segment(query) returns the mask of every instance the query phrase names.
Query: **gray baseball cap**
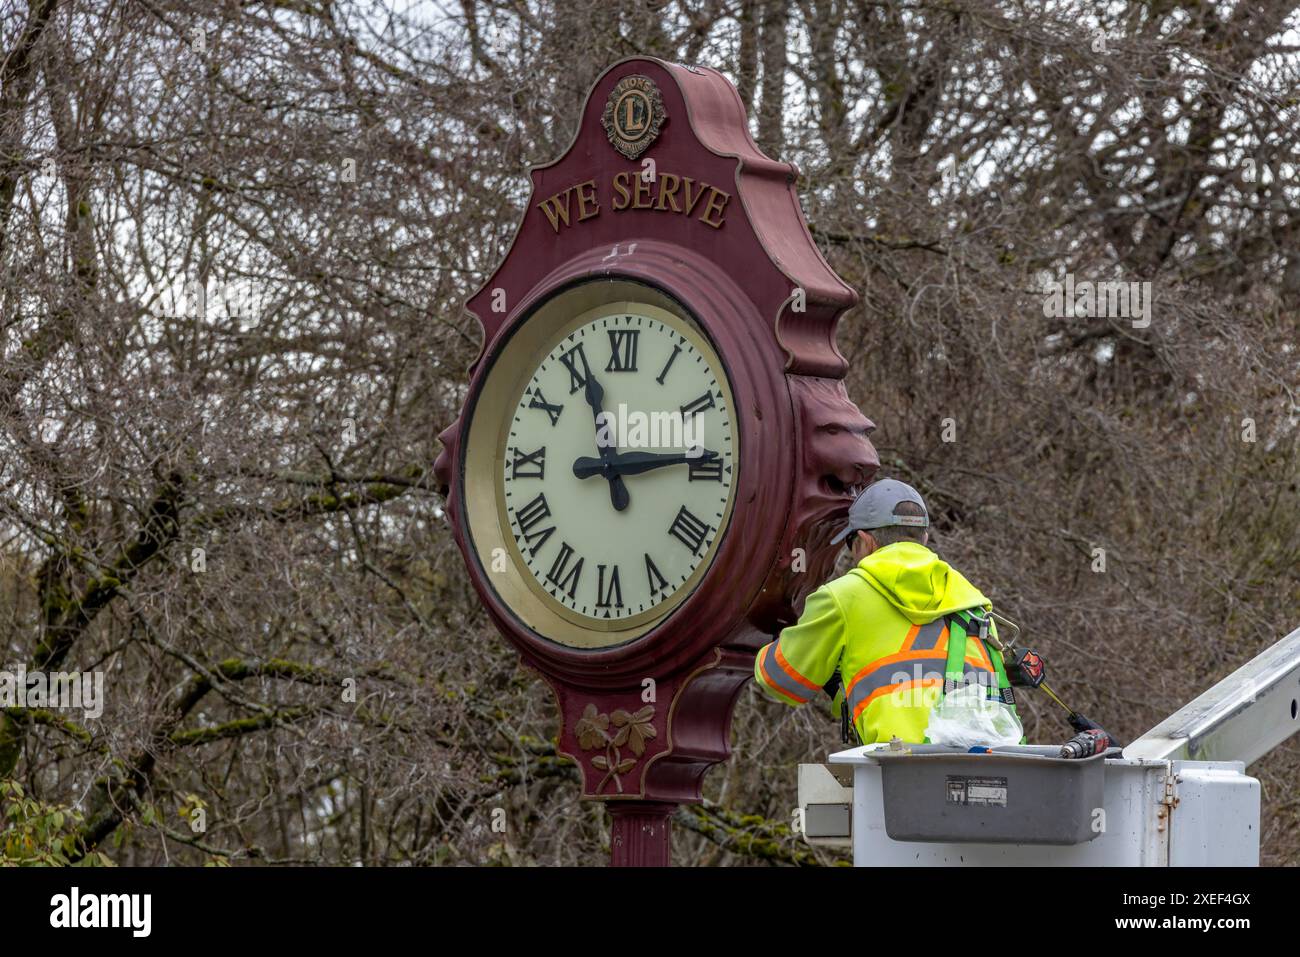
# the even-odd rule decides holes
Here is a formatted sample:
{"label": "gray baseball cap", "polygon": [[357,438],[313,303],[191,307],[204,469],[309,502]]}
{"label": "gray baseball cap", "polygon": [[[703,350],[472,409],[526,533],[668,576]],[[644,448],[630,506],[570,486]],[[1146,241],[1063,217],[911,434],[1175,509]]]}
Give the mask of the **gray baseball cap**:
{"label": "gray baseball cap", "polygon": [[[892,479],[882,479],[865,488],[850,506],[847,526],[832,539],[832,544],[839,544],[852,533],[859,530],[870,530],[892,526],[908,526],[929,528],[928,511],[920,494],[911,485]],[[894,514],[894,510],[901,502],[912,502],[920,506],[924,514],[920,516]]]}

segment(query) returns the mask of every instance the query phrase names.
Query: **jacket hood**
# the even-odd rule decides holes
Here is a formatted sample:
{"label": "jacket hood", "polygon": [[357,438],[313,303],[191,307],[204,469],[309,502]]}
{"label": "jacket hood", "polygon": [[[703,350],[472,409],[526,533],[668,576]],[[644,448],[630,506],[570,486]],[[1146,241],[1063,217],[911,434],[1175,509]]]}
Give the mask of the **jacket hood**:
{"label": "jacket hood", "polygon": [[989,600],[963,576],[926,547],[916,542],[898,542],[879,549],[866,557],[850,572],[864,579],[914,624],[924,624],[950,613],[976,607],[991,608]]}

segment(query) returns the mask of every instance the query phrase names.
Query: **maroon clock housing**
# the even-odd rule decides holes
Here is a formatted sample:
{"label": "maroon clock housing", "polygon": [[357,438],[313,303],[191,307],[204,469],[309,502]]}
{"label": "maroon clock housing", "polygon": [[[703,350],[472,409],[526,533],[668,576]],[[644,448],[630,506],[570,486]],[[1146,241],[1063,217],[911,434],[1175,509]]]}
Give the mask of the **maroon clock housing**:
{"label": "maroon clock housing", "polygon": [[[805,596],[829,575],[837,549],[829,543],[858,487],[870,481],[878,466],[867,420],[847,397],[842,382],[847,363],[834,345],[837,319],[858,297],[831,269],[810,237],[795,189],[795,168],[762,155],[749,135],[742,102],[730,82],[715,70],[635,57],[610,66],[590,90],[574,141],[560,159],[532,170],[532,195],[507,257],[465,306],[483,328],[483,349],[472,367],[465,409],[444,432],[435,471],[472,582],[494,624],[556,692],[561,719],[558,747],[581,767],[585,797],[609,802],[614,864],[667,864],[670,814],[679,803],[700,801],[704,773],[728,755],[731,714],[737,695],[752,675],[754,651],[796,616]],[[596,314],[656,325],[699,354],[700,369],[720,367],[717,401],[729,417],[726,511],[720,509],[672,601],[631,618],[633,629],[581,617],[548,582],[528,582],[527,508],[502,490],[511,426],[517,391],[548,415],[554,398],[539,401],[517,369],[573,358],[563,351],[569,314],[594,306]],[[582,415],[601,406],[578,368],[568,399]],[[590,480],[619,500],[608,461],[592,459]],[[629,473],[632,508],[653,508],[651,484]],[[613,380],[609,366],[592,365],[586,376]],[[551,571],[564,567],[564,553],[545,555]],[[584,587],[607,589],[603,563],[599,582]]]}

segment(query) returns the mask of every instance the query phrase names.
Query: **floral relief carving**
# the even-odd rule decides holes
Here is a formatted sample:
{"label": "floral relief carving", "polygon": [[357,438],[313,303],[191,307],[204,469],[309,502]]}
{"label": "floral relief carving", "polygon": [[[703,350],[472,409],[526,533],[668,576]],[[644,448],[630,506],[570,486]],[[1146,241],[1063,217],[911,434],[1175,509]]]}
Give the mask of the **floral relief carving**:
{"label": "floral relief carving", "polygon": [[[650,704],[633,713],[618,708],[608,715],[598,711],[596,704],[588,703],[574,730],[580,747],[585,751],[604,751],[590,758],[592,766],[605,772],[593,793],[601,793],[612,778],[618,793],[623,793],[621,778],[632,770],[645,752],[647,741],[658,736],[653,723],[655,707]],[[631,753],[630,757],[624,754],[625,749]]]}

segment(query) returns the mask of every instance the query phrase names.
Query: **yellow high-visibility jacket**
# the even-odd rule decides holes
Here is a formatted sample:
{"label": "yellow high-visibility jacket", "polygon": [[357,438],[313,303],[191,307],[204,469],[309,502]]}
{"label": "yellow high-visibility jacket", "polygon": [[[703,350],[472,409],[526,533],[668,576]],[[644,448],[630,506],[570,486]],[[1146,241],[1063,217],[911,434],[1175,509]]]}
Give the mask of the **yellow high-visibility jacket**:
{"label": "yellow high-visibility jacket", "polygon": [[[837,716],[846,700],[860,740],[865,744],[889,740],[893,735],[910,744],[923,742],[931,708],[941,697],[948,646],[947,614],[970,609],[991,610],[991,602],[960,574],[922,544],[905,541],[879,548],[842,577],[830,581],[808,597],[800,619],[759,651],[755,664],[755,680],[775,699],[794,706],[807,702],[839,672],[842,682],[830,709]],[[974,679],[996,683],[995,666],[988,656],[1000,653],[972,637],[967,639],[964,673],[987,672]]]}

